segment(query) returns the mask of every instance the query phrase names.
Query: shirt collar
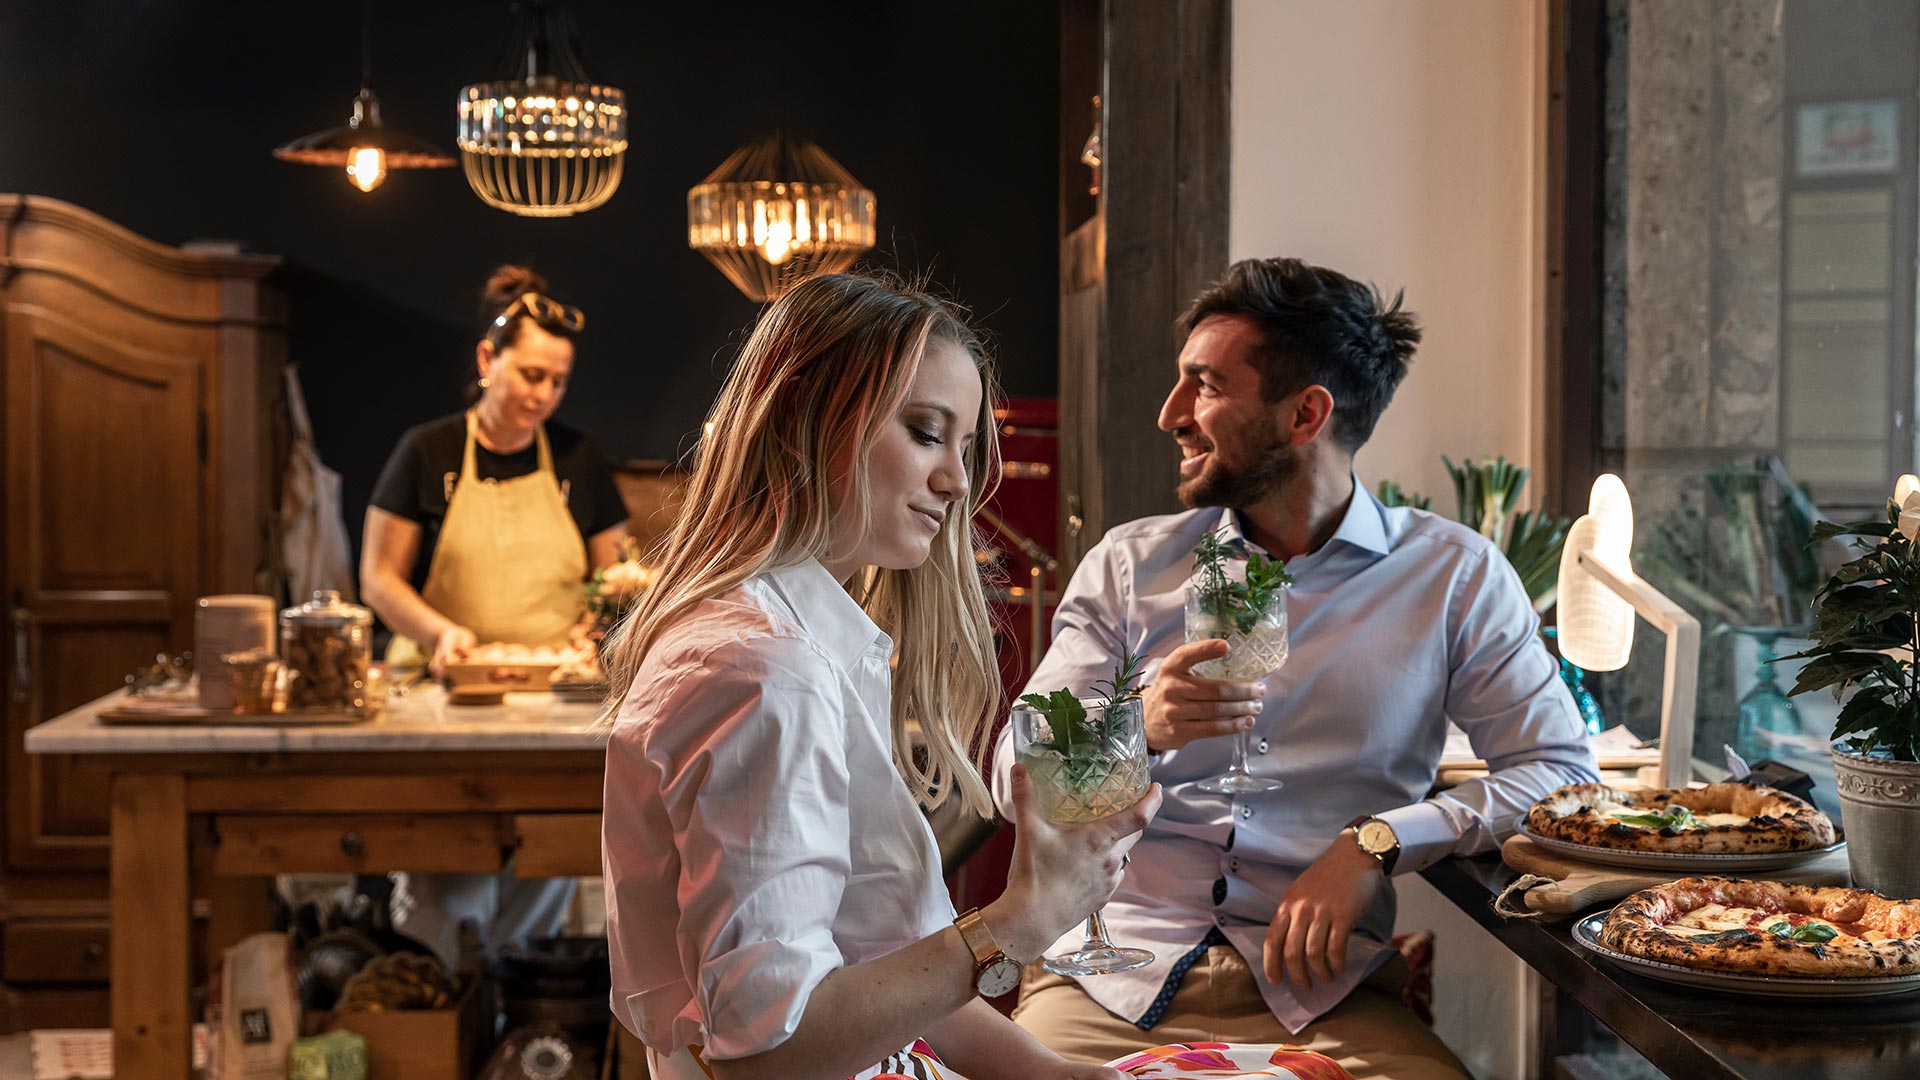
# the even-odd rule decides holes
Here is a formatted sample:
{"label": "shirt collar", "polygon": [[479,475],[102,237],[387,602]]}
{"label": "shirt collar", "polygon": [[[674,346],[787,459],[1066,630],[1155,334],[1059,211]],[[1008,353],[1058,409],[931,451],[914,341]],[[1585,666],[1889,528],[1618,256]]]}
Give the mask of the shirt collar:
{"label": "shirt collar", "polygon": [[763,576],[774,593],[784,601],[815,644],[835,660],[849,666],[878,641],[890,654],[893,642],[816,559],[809,558],[802,562],[767,571]]}
{"label": "shirt collar", "polygon": [[[1375,498],[1360,482],[1356,472],[1351,475],[1352,491],[1347,509],[1328,544],[1340,542],[1381,555],[1389,554],[1390,549],[1382,508]],[[1251,543],[1243,531],[1240,512],[1230,509],[1222,512],[1219,530],[1222,542],[1246,547]]]}

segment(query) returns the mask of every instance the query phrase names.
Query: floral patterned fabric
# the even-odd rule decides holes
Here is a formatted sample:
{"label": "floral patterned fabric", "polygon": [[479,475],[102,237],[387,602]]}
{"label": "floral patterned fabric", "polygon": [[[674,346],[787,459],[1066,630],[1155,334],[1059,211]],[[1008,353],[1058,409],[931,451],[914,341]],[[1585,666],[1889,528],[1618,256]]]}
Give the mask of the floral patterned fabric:
{"label": "floral patterned fabric", "polygon": [[1238,1078],[1281,1078],[1285,1080],[1353,1080],[1351,1074],[1331,1057],[1289,1045],[1257,1045],[1202,1042],[1159,1046],[1113,1061],[1110,1066],[1144,1080],[1234,1080]]}

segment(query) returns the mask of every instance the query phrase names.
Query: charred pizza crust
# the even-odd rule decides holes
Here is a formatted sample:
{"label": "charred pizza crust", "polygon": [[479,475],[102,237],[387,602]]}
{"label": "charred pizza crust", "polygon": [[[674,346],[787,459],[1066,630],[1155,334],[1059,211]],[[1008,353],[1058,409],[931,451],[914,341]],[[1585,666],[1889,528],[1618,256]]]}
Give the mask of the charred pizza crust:
{"label": "charred pizza crust", "polygon": [[[1747,854],[1818,849],[1833,844],[1835,836],[1831,819],[1806,801],[1786,792],[1736,783],[1718,783],[1699,788],[1622,790],[1594,782],[1561,787],[1536,803],[1527,814],[1527,828],[1531,834],[1599,848],[1691,854]],[[1681,805],[1697,815],[1730,814],[1747,817],[1746,823],[1716,824],[1690,829],[1656,828],[1614,821],[1596,808],[1610,804],[1624,805],[1643,812],[1664,812]]]}
{"label": "charred pizza crust", "polygon": [[[1617,905],[1602,924],[1600,941],[1619,953],[1687,967],[1754,975],[1841,978],[1885,977],[1920,973],[1920,900],[1893,900],[1865,890],[1707,877],[1683,879],[1637,892]],[[1715,904],[1731,909],[1760,909],[1745,929],[1688,933],[1675,927],[1684,917]],[[1768,929],[1782,922],[1801,926],[1811,919],[1832,924],[1840,932],[1825,942],[1796,940]]]}

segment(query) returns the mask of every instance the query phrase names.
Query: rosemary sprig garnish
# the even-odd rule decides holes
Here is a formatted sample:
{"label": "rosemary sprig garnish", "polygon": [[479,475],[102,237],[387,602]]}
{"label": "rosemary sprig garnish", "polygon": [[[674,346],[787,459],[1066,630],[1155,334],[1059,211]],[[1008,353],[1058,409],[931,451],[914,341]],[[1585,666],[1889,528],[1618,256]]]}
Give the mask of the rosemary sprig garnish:
{"label": "rosemary sprig garnish", "polygon": [[1202,537],[1195,549],[1195,580],[1201,599],[1202,610],[1211,615],[1231,622],[1241,634],[1250,633],[1278,591],[1292,585],[1295,581],[1285,570],[1285,561],[1254,553],[1247,559],[1246,582],[1236,582],[1227,576],[1225,564],[1234,554],[1231,548],[1221,542],[1217,533],[1210,531]]}

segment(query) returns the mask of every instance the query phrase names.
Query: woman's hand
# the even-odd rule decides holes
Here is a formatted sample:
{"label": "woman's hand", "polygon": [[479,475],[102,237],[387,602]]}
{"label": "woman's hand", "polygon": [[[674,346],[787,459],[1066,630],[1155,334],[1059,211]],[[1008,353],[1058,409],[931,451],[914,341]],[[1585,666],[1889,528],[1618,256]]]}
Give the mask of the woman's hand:
{"label": "woman's hand", "polygon": [[454,624],[443,630],[436,641],[433,655],[429,665],[429,671],[435,677],[443,677],[446,664],[458,660],[461,655],[478,644],[476,635],[465,627]]}
{"label": "woman's hand", "polygon": [[1229,648],[1223,639],[1207,639],[1182,645],[1169,655],[1144,693],[1145,728],[1148,748],[1159,753],[1176,750],[1202,738],[1241,733],[1251,729],[1255,715],[1261,711],[1266,684],[1259,682],[1234,682],[1191,675],[1194,665],[1225,656]]}
{"label": "woman's hand", "polygon": [[1046,818],[1026,769],[1016,764],[1011,775],[1016,840],[1006,891],[982,913],[1006,954],[1024,962],[1037,957],[1062,934],[1100,908],[1116,890],[1122,877],[1122,855],[1157,812],[1163,795],[1157,782],[1130,808],[1097,821],[1073,825],[1056,824]]}

